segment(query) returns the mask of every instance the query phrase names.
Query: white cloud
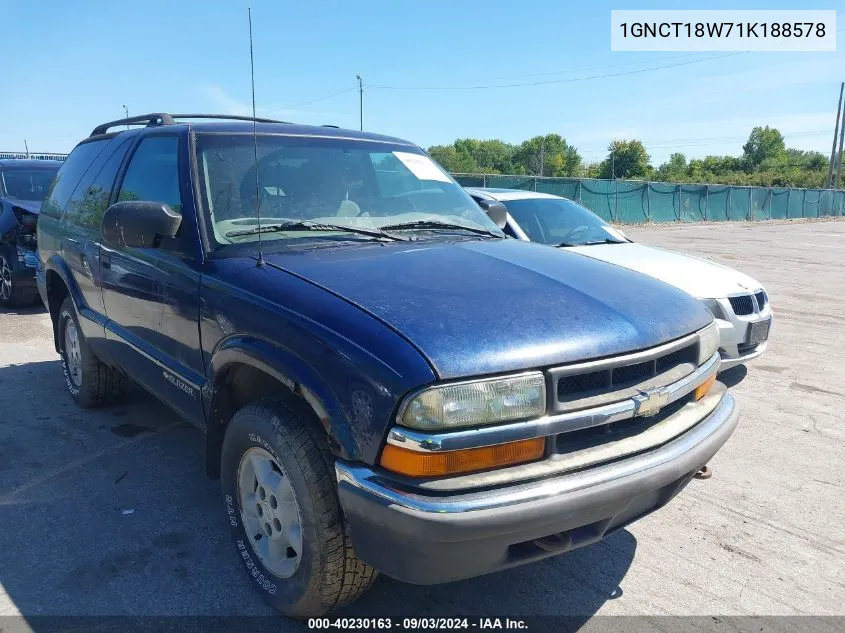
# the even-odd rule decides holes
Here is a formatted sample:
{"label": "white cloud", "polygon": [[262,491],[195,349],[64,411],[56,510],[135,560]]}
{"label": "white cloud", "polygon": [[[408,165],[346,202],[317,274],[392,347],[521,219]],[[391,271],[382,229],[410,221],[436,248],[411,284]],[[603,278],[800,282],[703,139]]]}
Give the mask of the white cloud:
{"label": "white cloud", "polygon": [[[250,116],[252,112],[251,104],[239,100],[233,97],[217,84],[203,84],[199,89],[202,97],[211,102],[213,111],[240,116]],[[290,109],[278,106],[277,104],[263,105],[256,104],[256,116],[261,117],[300,122],[319,120],[320,123],[341,117],[337,112],[331,112]]]}

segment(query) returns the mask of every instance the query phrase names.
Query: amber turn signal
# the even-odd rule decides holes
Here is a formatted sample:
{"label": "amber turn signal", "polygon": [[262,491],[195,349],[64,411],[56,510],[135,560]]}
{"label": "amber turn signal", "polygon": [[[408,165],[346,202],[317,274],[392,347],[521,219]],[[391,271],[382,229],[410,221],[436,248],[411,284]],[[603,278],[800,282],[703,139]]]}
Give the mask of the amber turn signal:
{"label": "amber turn signal", "polygon": [[445,452],[419,452],[389,444],[385,447],[380,460],[381,466],[393,472],[412,477],[430,477],[459,474],[518,464],[536,460],[543,456],[545,447],[545,438],[537,438],[485,447]]}
{"label": "amber turn signal", "polygon": [[703,383],[696,388],[695,393],[695,401],[699,400],[705,396],[711,389],[714,385],[716,380],[716,376],[714,375],[709,378]]}

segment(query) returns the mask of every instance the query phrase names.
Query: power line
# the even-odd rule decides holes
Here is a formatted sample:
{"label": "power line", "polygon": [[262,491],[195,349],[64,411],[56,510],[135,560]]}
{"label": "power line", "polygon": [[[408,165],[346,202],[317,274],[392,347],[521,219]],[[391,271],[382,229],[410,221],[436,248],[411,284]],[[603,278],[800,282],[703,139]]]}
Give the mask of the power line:
{"label": "power line", "polygon": [[[654,60],[640,60],[635,62],[616,63],[582,67],[576,67],[552,71],[533,73],[526,73],[521,75],[521,78],[534,77],[551,76],[608,68],[614,68],[630,66],[635,66],[654,63]],[[668,61],[676,59],[686,59],[701,54],[701,52],[693,52],[680,55],[670,56],[663,59],[663,61]],[[487,80],[510,79],[512,76],[501,75],[490,77]]]}
{"label": "power line", "polygon": [[659,66],[616,73],[612,73],[572,78],[543,81],[515,83],[462,86],[406,86],[370,85],[370,89],[393,90],[449,91],[507,88],[537,86],[558,84],[622,76],[637,74],[670,68],[683,66],[745,54],[743,51],[724,55],[715,56],[671,64],[666,64]]}
{"label": "power line", "polygon": [[306,101],[291,105],[286,106],[282,109],[293,109],[322,101],[351,92],[357,89],[356,87],[351,87],[346,89],[323,96]]}

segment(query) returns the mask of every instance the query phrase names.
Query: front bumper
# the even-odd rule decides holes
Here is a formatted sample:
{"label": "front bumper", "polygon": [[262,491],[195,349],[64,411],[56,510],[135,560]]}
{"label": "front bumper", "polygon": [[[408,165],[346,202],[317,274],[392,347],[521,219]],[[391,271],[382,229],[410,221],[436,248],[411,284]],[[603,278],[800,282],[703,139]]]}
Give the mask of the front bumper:
{"label": "front bumper", "polygon": [[611,463],[540,480],[462,494],[419,493],[394,482],[382,471],[342,461],[336,463],[340,500],[349,522],[356,554],[364,561],[395,579],[416,584],[435,584],[490,573],[588,545],[664,505],[684,487],[700,467],[707,463],[731,435],[739,419],[733,398],[726,392],[713,410],[687,432],[657,448]]}
{"label": "front bumper", "polygon": [[719,372],[749,362],[759,357],[767,350],[768,339],[752,347],[747,344],[751,324],[764,320],[770,319],[769,337],[771,337],[774,322],[769,304],[767,303],[763,310],[747,315],[738,315],[734,313],[728,299],[718,299],[723,314],[715,319],[720,331],[720,340],[719,353],[722,360]]}

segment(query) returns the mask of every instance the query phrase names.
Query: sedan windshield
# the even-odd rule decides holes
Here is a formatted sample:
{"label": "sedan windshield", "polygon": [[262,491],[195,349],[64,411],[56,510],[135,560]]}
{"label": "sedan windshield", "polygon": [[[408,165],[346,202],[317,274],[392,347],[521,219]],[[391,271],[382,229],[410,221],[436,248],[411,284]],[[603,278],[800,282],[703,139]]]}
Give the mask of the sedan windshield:
{"label": "sedan windshield", "polygon": [[509,201],[505,202],[508,212],[531,241],[558,246],[580,246],[599,243],[622,243],[627,241],[622,234],[589,210],[570,200],[558,198],[530,198]]}
{"label": "sedan windshield", "polygon": [[5,168],[2,172],[2,177],[5,190],[7,196],[21,200],[34,201],[41,201],[45,198],[52,180],[61,165],[57,163],[55,169],[45,168]]}
{"label": "sedan windshield", "polygon": [[[457,233],[476,240],[488,234],[500,238],[502,233],[456,182],[415,146],[354,139],[259,134],[257,138],[257,162],[252,134],[205,134],[197,135],[197,155],[205,206],[209,215],[212,237],[218,246],[263,240],[302,239],[391,239],[392,235],[410,239],[433,238],[440,235],[454,238]],[[259,204],[262,229],[257,231]],[[378,230],[390,226],[389,234]]]}

